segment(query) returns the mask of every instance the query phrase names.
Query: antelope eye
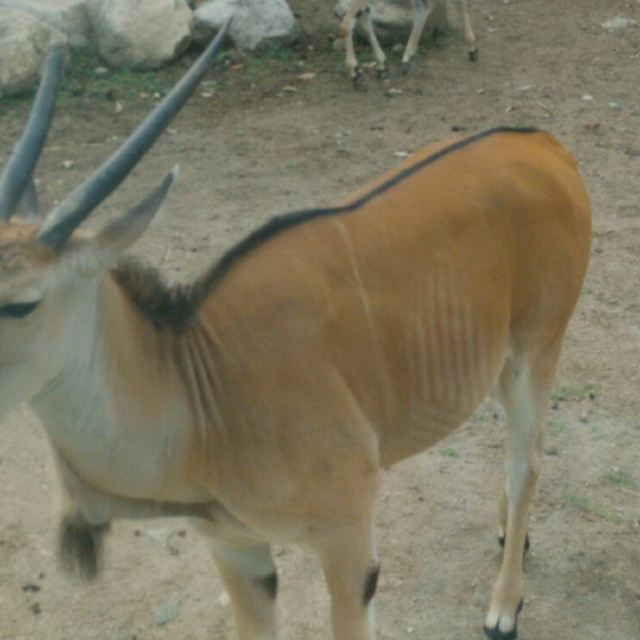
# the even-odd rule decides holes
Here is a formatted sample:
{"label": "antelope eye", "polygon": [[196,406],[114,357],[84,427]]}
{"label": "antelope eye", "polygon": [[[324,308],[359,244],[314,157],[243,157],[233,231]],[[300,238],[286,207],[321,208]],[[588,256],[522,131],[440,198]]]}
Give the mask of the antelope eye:
{"label": "antelope eye", "polygon": [[0,306],[0,317],[15,318],[22,318],[30,314],[38,305],[39,301],[34,302],[16,303],[10,303]]}

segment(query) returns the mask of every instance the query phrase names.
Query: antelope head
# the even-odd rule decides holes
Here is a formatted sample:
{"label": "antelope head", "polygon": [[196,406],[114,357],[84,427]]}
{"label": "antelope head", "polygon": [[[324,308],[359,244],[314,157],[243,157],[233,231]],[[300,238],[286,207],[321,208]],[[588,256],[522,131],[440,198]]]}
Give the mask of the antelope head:
{"label": "antelope head", "polygon": [[[101,275],[112,266],[122,252],[140,237],[164,201],[178,173],[177,166],[141,201],[93,235],[77,229],[91,212],[117,188],[172,120],[192,93],[221,47],[229,27],[229,21],[194,65],[114,154],[45,216],[39,215],[32,176],[50,127],[63,68],[63,48],[55,48],[49,56],[27,124],[0,177],[0,415],[34,396],[56,377],[67,356],[68,345],[79,339],[78,332],[88,325],[87,318],[93,317]],[[13,215],[21,208],[26,210],[26,216]]]}

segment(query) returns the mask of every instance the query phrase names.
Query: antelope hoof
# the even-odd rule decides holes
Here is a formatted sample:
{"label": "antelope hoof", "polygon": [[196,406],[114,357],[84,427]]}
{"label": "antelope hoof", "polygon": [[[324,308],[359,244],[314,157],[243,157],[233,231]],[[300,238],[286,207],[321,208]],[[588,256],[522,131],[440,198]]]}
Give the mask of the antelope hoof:
{"label": "antelope hoof", "polygon": [[491,629],[485,626],[484,629],[485,636],[491,640],[515,640],[517,637],[517,629],[515,626],[510,632],[502,632],[499,628],[497,624],[493,629]]}
{"label": "antelope hoof", "polygon": [[[530,541],[529,536],[527,533],[525,540],[523,555],[527,553],[530,548]],[[498,538],[499,544],[501,548],[504,548],[505,544],[505,536],[499,536]]]}
{"label": "antelope hoof", "polygon": [[478,60],[479,56],[479,50],[480,49],[476,48],[474,49],[469,51],[468,53],[468,57],[470,61],[474,62]]}
{"label": "antelope hoof", "polygon": [[502,631],[500,628],[501,619],[499,617],[492,626],[487,626],[485,623],[484,630],[485,636],[491,640],[515,640],[517,637],[517,618],[523,607],[523,601],[521,600],[516,611],[512,629],[508,631]]}
{"label": "antelope hoof", "polygon": [[401,71],[403,75],[408,75],[411,69],[412,64],[412,60],[408,60],[406,61],[402,61],[401,66]]}
{"label": "antelope hoof", "polygon": [[379,68],[378,67],[377,74],[378,79],[385,80],[389,79],[390,76],[388,66],[386,62]]}

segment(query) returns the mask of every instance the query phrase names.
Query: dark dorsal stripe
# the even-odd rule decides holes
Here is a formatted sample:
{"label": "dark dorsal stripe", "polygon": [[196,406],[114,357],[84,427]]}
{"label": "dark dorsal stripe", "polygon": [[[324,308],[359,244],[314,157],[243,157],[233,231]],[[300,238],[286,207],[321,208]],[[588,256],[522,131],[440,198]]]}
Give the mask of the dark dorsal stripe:
{"label": "dark dorsal stripe", "polygon": [[425,167],[458,150],[468,146],[480,140],[498,133],[520,133],[525,134],[539,132],[534,128],[517,128],[501,127],[488,130],[470,137],[463,139],[408,167],[366,194],[346,205],[340,207],[322,208],[291,212],[275,217],[254,231],[225,253],[209,274],[205,278],[207,290],[211,290],[226,274],[233,265],[242,257],[273,237],[290,228],[311,220],[347,213],[355,211],[409,177],[418,172]]}
{"label": "dark dorsal stripe", "polygon": [[532,128],[519,129],[503,127],[489,130],[454,143],[408,167],[351,203],[340,207],[315,209],[291,212],[274,218],[255,230],[225,253],[213,267],[191,285],[170,287],[155,269],[143,266],[131,259],[123,260],[113,273],[116,280],[135,305],[150,322],[159,329],[166,329],[179,334],[194,326],[200,304],[238,261],[280,233],[311,220],[353,212],[427,166],[452,153],[487,137],[500,133],[513,133],[526,134],[538,131]]}

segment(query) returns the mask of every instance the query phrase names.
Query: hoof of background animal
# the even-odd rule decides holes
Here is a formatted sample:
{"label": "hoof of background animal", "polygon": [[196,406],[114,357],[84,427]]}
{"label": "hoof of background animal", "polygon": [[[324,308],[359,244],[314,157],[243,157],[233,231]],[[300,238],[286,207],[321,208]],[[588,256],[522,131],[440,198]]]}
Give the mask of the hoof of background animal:
{"label": "hoof of background animal", "polygon": [[352,86],[355,88],[359,88],[363,86],[364,82],[364,78],[361,70],[358,66],[352,73]]}
{"label": "hoof of background animal", "polygon": [[474,62],[478,60],[479,56],[479,50],[480,49],[476,48],[474,49],[469,51],[468,53],[468,57],[470,61]]}
{"label": "hoof of background animal", "polygon": [[383,67],[379,68],[377,71],[377,75],[378,79],[385,80],[389,79],[390,76],[388,67],[386,63],[385,63]]}
{"label": "hoof of background animal", "polygon": [[403,75],[408,75],[411,70],[412,65],[412,61],[410,60],[408,61],[403,61],[401,64],[401,71]]}
{"label": "hoof of background animal", "polygon": [[517,618],[523,607],[523,601],[521,600],[516,611],[514,625],[512,629],[508,631],[501,631],[499,627],[500,623],[500,619],[499,618],[494,627],[490,627],[484,626],[484,630],[485,636],[491,640],[515,640],[517,637]]}
{"label": "hoof of background animal", "polygon": [[[527,553],[530,547],[530,541],[529,536],[527,533],[525,540],[523,554]],[[498,537],[499,543],[501,548],[504,548],[505,544],[505,536],[500,536]]]}

